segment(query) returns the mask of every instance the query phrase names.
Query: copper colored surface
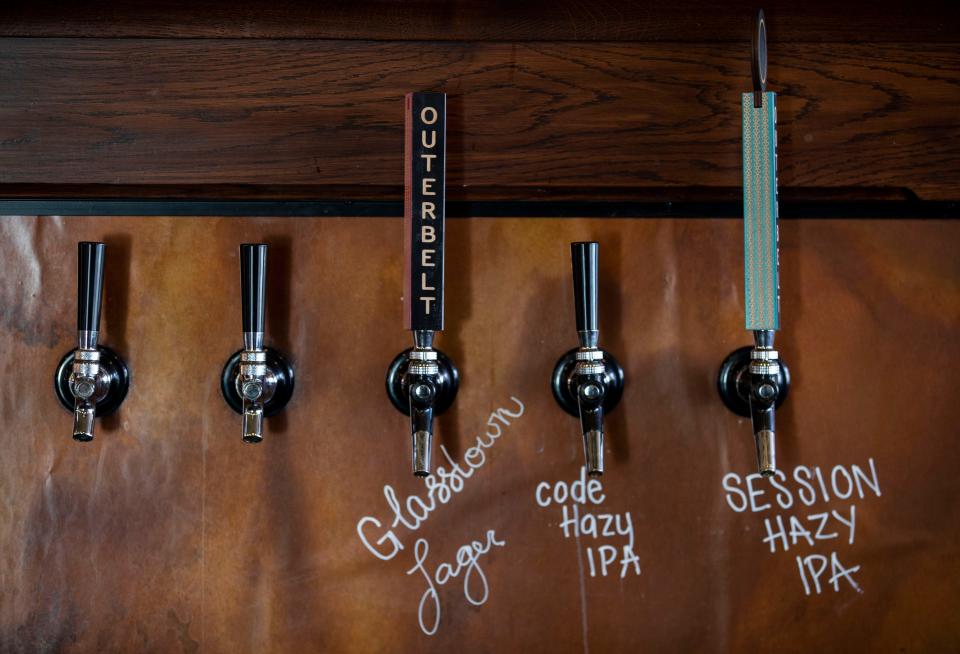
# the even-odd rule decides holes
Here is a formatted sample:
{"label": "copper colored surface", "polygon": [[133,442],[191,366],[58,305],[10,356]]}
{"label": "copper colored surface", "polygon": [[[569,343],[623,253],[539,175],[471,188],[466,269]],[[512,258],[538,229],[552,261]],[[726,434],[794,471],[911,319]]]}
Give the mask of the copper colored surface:
{"label": "copper colored surface", "polygon": [[[754,472],[750,425],[724,409],[713,386],[722,358],[750,340],[743,330],[741,224],[738,220],[586,220],[476,219],[447,223],[447,328],[437,345],[454,358],[463,377],[454,409],[437,420],[439,441],[461,465],[492,411],[520,398],[526,409],[486,452],[486,463],[416,531],[394,528],[405,549],[389,562],[376,559],[357,538],[357,522],[365,516],[392,521],[382,487],[425,497],[424,483],[409,474],[407,419],[390,406],[382,386],[385,367],[410,341],[401,326],[401,222],[387,219],[191,219],[8,217],[0,222],[0,346],[2,352],[0,490],[0,652],[671,652],[778,651],[945,652],[960,649],[960,501],[956,454],[960,303],[960,222],[792,220],[781,224],[783,329],[777,342],[795,382],[779,420],[778,458],[782,467],[875,464],[883,496],[857,500],[854,544],[845,536],[772,554],[763,540],[763,517],[849,510],[850,499],[755,514],[731,511],[721,484],[724,474]],[[538,508],[534,495],[539,481],[575,480],[582,460],[577,423],[554,403],[547,383],[555,360],[575,343],[568,242],[600,241],[602,342],[623,364],[627,377],[623,402],[609,418],[605,502],[593,512],[631,514],[642,573],[590,577],[586,548],[623,539],[563,538],[557,507]],[[75,243],[104,239],[107,249],[102,341],[125,356],[133,375],[129,397],[116,416],[100,424],[94,443],[72,442],[69,417],[52,393],[52,370],[74,340]],[[262,444],[241,444],[238,419],[221,398],[217,377],[226,358],[240,346],[238,243],[270,243],[267,343],[291,354],[297,365],[297,390],[283,415],[269,420]],[[427,568],[455,561],[457,548],[492,531],[504,543],[478,560],[490,588],[486,604],[472,607],[463,596],[463,573],[438,589],[442,615],[435,636],[421,633],[416,612],[427,583],[413,568],[415,539],[428,540]],[[794,555],[833,552],[856,572],[859,594],[845,582],[806,597]]]}

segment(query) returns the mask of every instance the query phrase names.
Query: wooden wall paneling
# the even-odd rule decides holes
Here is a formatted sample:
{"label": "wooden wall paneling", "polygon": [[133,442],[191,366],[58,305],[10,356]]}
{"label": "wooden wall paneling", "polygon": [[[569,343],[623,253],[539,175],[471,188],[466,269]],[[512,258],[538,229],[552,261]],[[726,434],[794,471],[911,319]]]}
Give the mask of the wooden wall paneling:
{"label": "wooden wall paneling", "polygon": [[[738,94],[749,88],[747,50],[742,43],[683,44],[603,43],[420,43],[238,40],[4,39],[0,43],[5,98],[0,108],[0,186],[37,185],[56,195],[57,184],[156,187],[175,195],[199,187],[282,187],[287,195],[355,192],[341,197],[400,196],[401,96],[412,88],[445,90],[449,95],[449,198],[531,199],[552,193],[591,198],[628,194],[634,190],[699,187],[734,189],[740,185]],[[779,91],[780,183],[787,188],[875,188],[937,201],[959,197],[960,63],[955,45],[772,43],[770,87]]]}
{"label": "wooden wall paneling", "polygon": [[[459,364],[463,383],[453,411],[438,420],[439,441],[462,466],[494,409],[525,407],[487,451],[484,465],[416,530],[394,527],[404,549],[387,562],[375,557],[358,538],[357,523],[367,515],[391,523],[383,486],[426,497],[425,485],[409,474],[407,424],[382,391],[385,367],[410,337],[401,327],[400,222],[394,219],[10,217],[0,220],[1,373],[18,382],[0,386],[5,425],[0,434],[0,580],[0,650],[16,652],[202,651],[206,652],[589,651],[955,651],[960,645],[956,607],[960,496],[953,451],[960,418],[951,363],[960,357],[958,221],[795,220],[782,224],[783,328],[778,343],[795,376],[791,396],[779,414],[781,467],[818,466],[828,476],[835,466],[875,466],[881,493],[801,505],[795,482],[793,508],[735,513],[724,496],[723,477],[755,470],[749,424],[725,411],[713,386],[722,357],[748,340],[742,326],[739,220],[646,220],[466,219],[448,223],[448,326],[439,343]],[[575,421],[556,406],[546,383],[555,359],[574,342],[568,242],[581,238],[601,241],[601,339],[627,369],[624,401],[611,416],[604,503],[580,511],[629,514],[642,573],[589,574],[600,545],[623,546],[624,537],[563,537],[558,506],[537,507],[537,484],[576,479],[582,456]],[[124,353],[134,375],[130,395],[115,419],[103,422],[93,444],[71,442],[70,417],[54,398],[50,379],[58,358],[73,345],[75,244],[85,238],[108,242],[103,341]],[[258,239],[271,243],[268,341],[292,353],[298,366],[296,395],[281,418],[270,420],[263,444],[243,446],[239,421],[219,396],[218,372],[239,341],[237,245]],[[472,607],[464,597],[462,575],[437,588],[442,616],[435,636],[423,635],[416,616],[427,582],[414,568],[416,539],[426,539],[429,571],[490,529],[502,543],[480,559],[469,588],[479,598],[481,569],[489,587],[487,602]],[[825,525],[839,537],[770,554],[763,520],[836,511],[846,517],[857,506],[853,544],[841,522]],[[806,596],[794,556],[835,553],[854,573],[859,593],[845,579]],[[755,504],[775,501],[775,489],[767,485]]]}

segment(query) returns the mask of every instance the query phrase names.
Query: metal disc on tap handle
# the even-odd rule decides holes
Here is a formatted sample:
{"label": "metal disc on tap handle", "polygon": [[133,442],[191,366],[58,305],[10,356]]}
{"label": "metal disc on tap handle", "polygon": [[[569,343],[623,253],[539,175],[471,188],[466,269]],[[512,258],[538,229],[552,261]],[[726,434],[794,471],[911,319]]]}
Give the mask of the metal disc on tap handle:
{"label": "metal disc on tap handle", "polygon": [[[579,404],[577,398],[570,388],[569,382],[576,366],[577,360],[576,356],[579,348],[573,348],[560,357],[555,365],[551,380],[551,387],[555,399],[566,412],[575,417],[580,417]],[[605,370],[604,377],[606,384],[606,395],[603,402],[604,413],[610,413],[617,405],[622,397],[624,382],[624,371],[618,361],[608,352],[604,350],[602,358]]]}
{"label": "metal disc on tap handle", "polygon": [[[265,350],[267,355],[266,364],[275,375],[277,383],[273,395],[264,405],[263,417],[270,417],[279,413],[288,403],[292,396],[295,382],[294,369],[288,358],[277,350],[267,347]],[[229,358],[222,371],[220,385],[223,396],[228,405],[238,414],[243,414],[243,402],[236,388],[236,379],[239,374],[240,360],[244,350],[238,350]]]}
{"label": "metal disc on tap handle", "polygon": [[[745,346],[736,350],[727,356],[720,367],[717,378],[717,389],[726,407],[734,413],[746,418],[751,416],[749,399],[750,391],[749,368],[753,346]],[[791,379],[789,370],[784,361],[779,361],[777,379],[778,393],[775,407],[779,408],[787,397],[790,389]]]}
{"label": "metal disc on tap handle", "polygon": [[[106,372],[109,379],[109,386],[106,395],[97,403],[95,413],[96,417],[104,417],[113,414],[123,402],[128,392],[130,383],[130,375],[128,367],[121,357],[111,349],[99,344],[97,348],[100,353],[100,368]],[[75,400],[69,386],[69,381],[73,366],[76,350],[71,350],[60,361],[55,372],[54,383],[55,392],[60,402],[68,411],[73,412],[75,407]]]}
{"label": "metal disc on tap handle", "polygon": [[[456,396],[459,386],[459,373],[452,361],[444,352],[437,351],[438,376],[439,384],[434,409],[434,415],[440,415],[450,408]],[[412,349],[408,349],[396,356],[388,368],[385,380],[387,393],[391,402],[395,408],[406,415],[410,414],[409,400],[404,383],[405,373],[410,361],[408,356]]]}

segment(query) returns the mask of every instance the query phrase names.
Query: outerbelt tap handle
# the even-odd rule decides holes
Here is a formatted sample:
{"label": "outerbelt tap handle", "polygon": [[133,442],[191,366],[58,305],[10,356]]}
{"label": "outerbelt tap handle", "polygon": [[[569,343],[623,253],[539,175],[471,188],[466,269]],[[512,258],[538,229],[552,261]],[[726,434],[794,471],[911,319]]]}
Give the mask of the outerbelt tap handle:
{"label": "outerbelt tap handle", "polygon": [[258,350],[263,348],[263,342],[265,318],[266,286],[266,271],[268,244],[241,244],[240,249],[242,313],[242,323],[245,350]]}
{"label": "outerbelt tap handle", "polygon": [[573,279],[576,322],[576,326],[581,347],[597,347],[599,331],[598,310],[598,256],[599,244],[595,242],[577,242],[571,244]]}
{"label": "outerbelt tap handle", "polygon": [[444,326],[444,288],[446,97],[444,93],[428,92],[408,93],[405,99],[406,120],[404,217],[404,247],[405,253],[404,288],[405,328],[414,331],[442,331]]}
{"label": "outerbelt tap handle", "polygon": [[79,242],[78,247],[78,302],[77,325],[80,349],[95,349],[97,345],[100,320],[104,266],[105,244],[98,242]]}

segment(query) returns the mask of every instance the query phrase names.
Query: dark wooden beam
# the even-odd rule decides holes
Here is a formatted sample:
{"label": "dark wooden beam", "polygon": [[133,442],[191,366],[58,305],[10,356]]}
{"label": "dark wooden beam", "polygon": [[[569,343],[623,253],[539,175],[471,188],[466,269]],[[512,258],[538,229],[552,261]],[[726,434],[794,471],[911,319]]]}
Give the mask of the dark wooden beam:
{"label": "dark wooden beam", "polygon": [[[449,93],[449,183],[452,198],[521,199],[556,189],[591,196],[678,187],[737,188],[740,184],[740,93],[750,88],[747,51],[738,44],[410,43],[291,41],[88,39],[4,39],[0,41],[0,185],[59,184],[132,186],[399,187],[402,183],[402,96],[411,89],[438,89]],[[779,91],[779,172],[781,187],[902,189],[923,199],[948,200],[960,198],[960,55],[956,46],[799,44],[771,45],[770,88]]]}
{"label": "dark wooden beam", "polygon": [[751,16],[759,5],[766,10],[773,42],[956,42],[960,4],[945,1],[917,3],[857,0],[850,2],[771,0],[760,3],[741,0],[646,3],[629,0],[554,0],[510,1],[444,0],[332,2],[309,0],[107,0],[67,3],[50,0],[15,0],[0,10],[0,36],[110,37],[141,38],[307,38],[378,40],[586,41],[721,41],[749,43]]}

